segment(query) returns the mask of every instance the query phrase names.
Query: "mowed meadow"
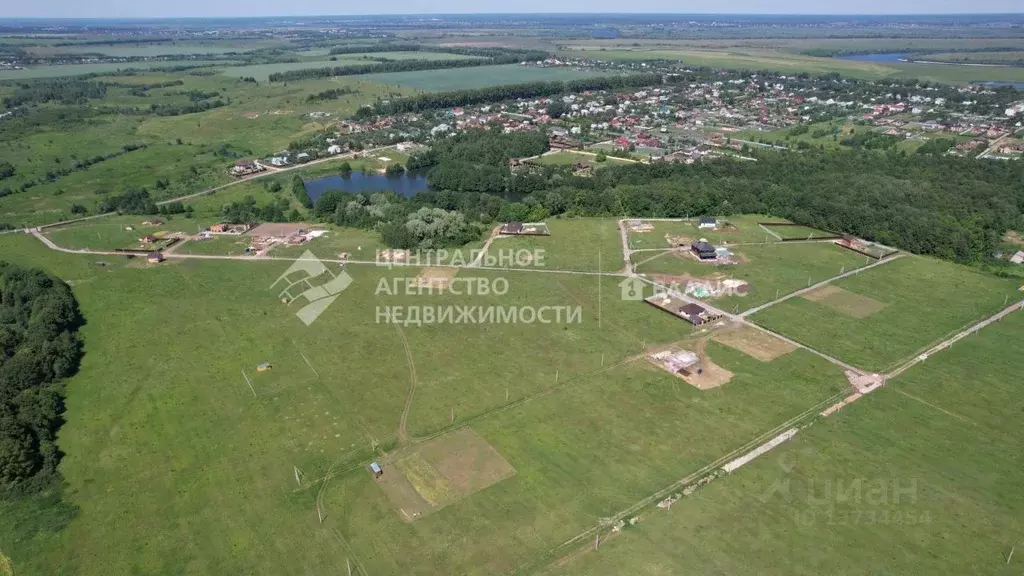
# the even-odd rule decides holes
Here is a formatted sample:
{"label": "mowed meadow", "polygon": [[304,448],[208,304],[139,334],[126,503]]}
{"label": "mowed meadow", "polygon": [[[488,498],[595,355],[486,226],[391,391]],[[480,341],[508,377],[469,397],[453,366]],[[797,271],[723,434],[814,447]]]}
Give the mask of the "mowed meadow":
{"label": "mowed meadow", "polygon": [[[348,266],[354,284],[308,329],[270,287],[288,262],[211,262],[174,259],[158,267],[114,257],[56,254],[28,235],[0,235],[5,260],[43,266],[72,284],[88,323],[82,330],[87,349],[80,373],[68,382],[67,420],[60,435],[67,500],[80,510],[61,533],[34,534],[24,518],[0,512],[0,532],[18,535],[5,550],[19,574],[329,573],[355,566],[355,573],[490,573],[508,570],[545,554],[556,540],[567,538],[812,407],[835,397],[846,385],[840,371],[808,353],[796,352],[766,364],[719,344],[708,344],[708,355],[736,375],[724,388],[704,393],[646,364],[639,355],[645,346],[703,338],[705,334],[647,306],[619,299],[617,279],[530,272],[472,271],[473,277],[508,280],[509,292],[499,296],[392,295],[380,290],[380,280],[414,276],[419,270]],[[414,450],[428,436],[441,437],[468,425],[508,462],[516,474],[408,524],[363,466],[383,450]],[[377,306],[581,306],[580,323],[397,326],[378,322]],[[273,364],[268,372],[255,371],[261,361]],[[399,441],[403,421],[410,441]],[[316,483],[330,471],[334,474],[327,484]]]}
{"label": "mowed meadow", "polygon": [[1024,494],[1020,490],[1024,461],[1020,448],[1024,439],[1018,423],[1024,404],[1019,377],[1024,365],[1016,346],[1024,336],[1024,313],[1015,313],[901,375],[887,386],[809,428],[770,454],[684,498],[669,510],[653,510],[623,532],[603,542],[597,552],[588,551],[541,572],[547,576],[700,574],[956,574],[1017,575],[1022,573],[1021,536],[1024,532]]}

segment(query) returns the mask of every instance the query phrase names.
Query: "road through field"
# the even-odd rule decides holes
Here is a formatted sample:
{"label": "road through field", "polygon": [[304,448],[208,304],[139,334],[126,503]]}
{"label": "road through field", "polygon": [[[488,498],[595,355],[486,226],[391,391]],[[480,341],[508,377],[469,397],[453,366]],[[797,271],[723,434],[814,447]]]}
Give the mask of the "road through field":
{"label": "road through field", "polygon": [[783,296],[777,299],[741,313],[739,316],[744,318],[777,304],[792,298],[808,293],[833,282],[850,276],[855,275],[870,269],[885,264],[903,257],[904,253],[897,253],[897,254],[883,258],[869,265],[854,269],[830,278]]}

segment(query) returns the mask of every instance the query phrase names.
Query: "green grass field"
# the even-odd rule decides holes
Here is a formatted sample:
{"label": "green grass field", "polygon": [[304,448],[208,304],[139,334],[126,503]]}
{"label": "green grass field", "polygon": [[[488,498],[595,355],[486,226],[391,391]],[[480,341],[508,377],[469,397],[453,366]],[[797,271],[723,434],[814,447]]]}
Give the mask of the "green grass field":
{"label": "green grass field", "polygon": [[566,68],[546,68],[530,67],[514,64],[508,65],[488,66],[407,72],[398,72],[361,75],[356,77],[366,82],[378,84],[399,86],[429,91],[447,91],[485,87],[497,84],[509,84],[542,81],[567,80],[597,76],[601,72],[577,70]]}
{"label": "green grass field", "polygon": [[[138,62],[72,64],[41,66],[35,66],[17,70],[0,70],[0,81],[7,80],[21,80],[37,78],[48,78],[98,73],[108,73],[120,70],[135,69],[147,69],[151,68],[173,66],[175,62],[157,61],[142,61]],[[232,63],[228,61],[207,61],[189,60],[187,65],[194,66],[205,65],[212,66],[222,66]]]}
{"label": "green grass field", "polygon": [[586,162],[595,168],[625,164],[630,162],[623,159],[607,156],[605,162],[597,162],[595,159],[596,154],[592,153],[588,154],[574,151],[563,150],[555,153],[543,155],[536,159],[536,163],[550,165],[569,165],[578,161]]}
{"label": "green grass field", "polygon": [[512,266],[559,270],[616,272],[624,267],[620,236],[615,219],[550,219],[546,221],[551,236],[525,236],[497,239],[492,243],[488,253],[492,258],[509,257],[522,251],[538,252],[541,262],[514,262]]}
{"label": "green grass field", "polygon": [[677,49],[602,49],[591,46],[581,46],[576,49],[560,52],[567,57],[583,57],[614,61],[631,61],[657,59],[675,60],[691,65],[730,69],[766,70],[785,73],[802,72],[821,75],[836,72],[847,76],[866,79],[899,78],[916,78],[930,81],[960,84],[981,81],[1024,81],[1024,69],[1011,67],[977,67],[934,64],[865,62],[835,58],[810,56],[776,49],[772,47],[749,47],[737,44],[734,40],[730,46],[713,49],[688,47]]}
{"label": "green grass field", "polygon": [[[5,259],[47,267],[71,281],[88,322],[83,332],[89,350],[79,374],[69,383],[67,423],[62,430],[63,472],[79,515],[59,535],[18,538],[8,550],[18,574],[234,572],[286,573],[301,565],[316,573],[336,570],[350,559],[369,573],[487,573],[507,570],[595,521],[835,393],[844,384],[839,372],[810,354],[794,353],[766,366],[731,349],[709,344],[712,359],[737,374],[724,390],[703,393],[637,361],[612,367],[640,350],[641,342],[667,342],[691,337],[690,326],[644,305],[619,301],[615,278],[598,279],[522,272],[472,271],[483,278],[509,275],[506,296],[391,296],[378,294],[378,279],[410,275],[414,270],[350,267],[355,281],[330,311],[307,329],[268,287],[284,269],[283,262],[173,261],[157,266],[131,261],[96,267],[94,257],[52,253],[29,235],[0,236]],[[417,380],[407,427],[413,438],[450,429],[453,409],[456,425],[468,422],[515,468],[515,476],[409,525],[358,464],[370,456],[370,440],[392,447],[409,388],[410,369],[403,357],[402,338],[407,339]],[[376,305],[582,305],[582,322],[566,326],[533,324],[407,326],[401,330],[376,322]],[[323,496],[326,524],[317,522],[315,479],[340,462]],[[26,530],[18,518],[1,515],[0,530]],[[491,414],[506,403],[533,398],[529,403]],[[445,550],[449,536],[463,541],[457,552]],[[295,485],[294,466],[306,475],[304,486]],[[273,370],[257,374],[256,363],[271,361]],[[614,435],[588,433],[597,422]],[[494,542],[515,542],[495,554]],[[400,544],[406,554],[381,554]]]}
{"label": "green grass field", "polygon": [[[150,216],[135,215],[129,216],[121,216],[113,215],[82,224],[65,226],[46,230],[45,234],[60,247],[74,249],[111,250],[118,248],[140,248],[139,238],[148,235],[162,236],[174,232],[194,234],[202,227],[208,226],[212,221],[204,218],[188,219],[181,215],[176,215],[171,217],[154,215]],[[160,225],[146,225],[142,222],[163,221]]]}
{"label": "green grass field", "polygon": [[753,315],[754,321],[794,339],[814,346],[858,367],[876,371],[886,370],[922,351],[932,344],[968,325],[1000,310],[1005,304],[1020,298],[1016,282],[994,278],[948,263],[932,259],[912,256],[902,258],[857,275],[837,281],[835,285],[848,292],[867,297],[885,305],[882,310],[863,318],[856,318],[822,303],[797,297]]}
{"label": "green grass field", "polygon": [[784,222],[784,220],[771,216],[755,215],[736,215],[717,218],[728,222],[732,226],[724,226],[714,229],[700,229],[698,219],[671,221],[648,221],[653,227],[649,232],[627,231],[630,248],[635,250],[666,249],[673,247],[667,239],[679,237],[692,241],[703,237],[713,244],[762,243],[777,242],[776,238],[765,232],[757,223],[762,222]]}
{"label": "green grass field", "polygon": [[784,239],[789,240],[797,240],[821,238],[835,236],[835,234],[809,227],[797,225],[788,225],[786,226],[771,226],[767,228]]}
{"label": "green grass field", "polygon": [[699,262],[694,259],[671,252],[663,253],[652,259],[649,253],[634,254],[634,261],[643,263],[636,266],[635,272],[652,277],[663,275],[681,276],[686,275],[698,279],[734,278],[748,281],[750,288],[749,294],[724,297],[711,301],[715,306],[728,311],[744,311],[773,300],[779,297],[869,263],[866,258],[827,242],[823,243],[797,243],[793,244],[775,243],[766,245],[738,247],[735,251],[740,257],[741,262],[734,265],[717,266]]}
{"label": "green grass field", "polygon": [[1018,384],[1024,361],[1015,349],[1024,334],[1024,315],[1015,314],[891,381],[889,385],[806,430],[778,449],[687,497],[667,511],[654,509],[641,515],[641,522],[602,542],[598,552],[586,552],[569,561],[550,566],[544,575],[574,576],[630,573],[643,576],[686,573],[747,574],[783,573],[796,575],[835,574],[1021,574],[1024,561],[1018,556],[1024,525],[1024,495],[1015,488],[1022,481],[1021,430],[1014,422],[1023,406]]}

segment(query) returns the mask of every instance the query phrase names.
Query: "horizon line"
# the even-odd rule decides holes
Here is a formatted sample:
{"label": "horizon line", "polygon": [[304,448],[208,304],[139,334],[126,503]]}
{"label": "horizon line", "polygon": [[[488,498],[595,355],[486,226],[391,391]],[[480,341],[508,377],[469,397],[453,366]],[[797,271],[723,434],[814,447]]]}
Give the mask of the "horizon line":
{"label": "horizon line", "polygon": [[238,20],[276,18],[334,18],[357,17],[361,18],[384,17],[500,16],[584,16],[588,15],[601,16],[726,16],[821,17],[837,18],[842,17],[883,17],[888,18],[934,16],[1024,16],[1024,12],[924,12],[902,13],[808,13],[786,12],[541,12],[503,12],[415,12],[340,14],[272,14],[245,16],[228,15],[170,16],[0,16],[0,22],[15,20],[62,20],[67,21],[90,20],[112,20],[121,21],[144,20],[190,20],[213,19]]}

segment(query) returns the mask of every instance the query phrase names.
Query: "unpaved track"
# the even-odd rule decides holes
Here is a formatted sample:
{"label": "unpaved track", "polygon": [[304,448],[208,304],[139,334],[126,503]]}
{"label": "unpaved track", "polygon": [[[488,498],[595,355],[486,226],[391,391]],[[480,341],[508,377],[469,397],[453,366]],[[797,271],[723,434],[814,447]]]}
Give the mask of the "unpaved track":
{"label": "unpaved track", "polygon": [[741,313],[739,317],[746,317],[754,314],[767,308],[790,299],[807,293],[838,280],[864,272],[878,266],[883,265],[903,257],[904,253],[897,253],[897,254],[887,257],[865,266],[848,271],[788,294],[772,301]]}

